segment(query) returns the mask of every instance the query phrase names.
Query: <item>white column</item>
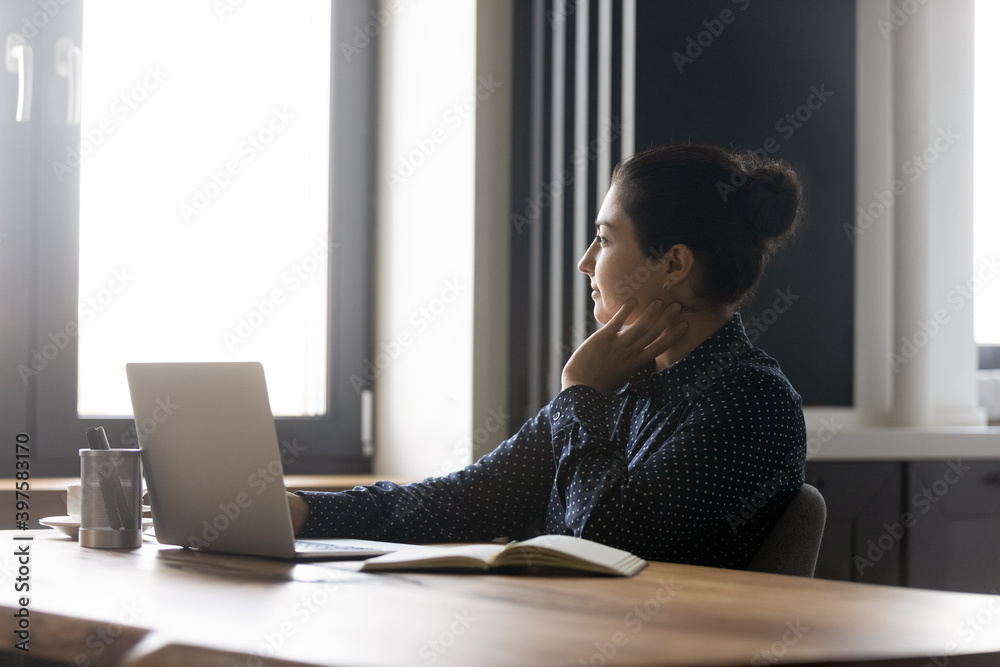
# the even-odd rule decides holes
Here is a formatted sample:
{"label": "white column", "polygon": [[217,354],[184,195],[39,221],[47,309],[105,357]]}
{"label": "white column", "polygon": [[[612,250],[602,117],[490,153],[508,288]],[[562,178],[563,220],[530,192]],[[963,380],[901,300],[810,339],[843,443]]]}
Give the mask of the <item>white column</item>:
{"label": "white column", "polygon": [[[926,426],[931,424],[931,347],[926,343],[918,347],[923,335],[920,326],[930,312],[931,258],[931,179],[925,176],[904,183],[907,190],[897,196],[894,206],[894,271],[893,338],[893,373],[894,398],[893,421],[897,426]],[[903,174],[915,156],[923,153],[933,138],[930,114],[932,97],[931,93],[930,12],[924,8],[913,13],[901,28],[892,33],[893,149],[894,173],[899,178],[908,178]]]}
{"label": "white column", "polygon": [[978,405],[976,384],[977,350],[974,337],[974,304],[956,286],[968,288],[975,269],[973,257],[974,112],[974,0],[931,0],[923,10],[928,13],[933,27],[929,49],[932,56],[933,101],[931,109],[932,137],[922,156],[932,188],[931,213],[933,217],[931,244],[931,314],[938,329],[929,343],[933,346],[931,394],[934,425],[947,426],[985,425],[986,413]]}
{"label": "white column", "polygon": [[846,237],[855,244],[854,331],[854,403],[858,425],[879,426],[888,423],[892,406],[892,376],[887,359],[892,347],[893,332],[890,314],[892,307],[893,232],[893,207],[886,207],[884,193],[892,191],[893,172],[892,127],[891,47],[879,29],[880,22],[889,23],[889,0],[873,0],[857,4],[856,30],[856,129],[855,216],[844,227]]}

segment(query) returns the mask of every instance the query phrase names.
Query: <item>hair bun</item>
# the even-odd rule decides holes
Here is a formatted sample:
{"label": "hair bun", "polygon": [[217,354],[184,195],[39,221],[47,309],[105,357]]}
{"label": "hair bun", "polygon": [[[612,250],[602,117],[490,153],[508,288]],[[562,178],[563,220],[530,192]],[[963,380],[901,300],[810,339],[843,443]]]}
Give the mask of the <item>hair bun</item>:
{"label": "hair bun", "polygon": [[755,164],[746,164],[748,175],[746,202],[748,221],[758,232],[763,242],[773,241],[777,245],[793,232],[801,214],[802,188],[799,178],[791,167],[784,162],[775,160],[764,162],[760,162],[755,159]]}

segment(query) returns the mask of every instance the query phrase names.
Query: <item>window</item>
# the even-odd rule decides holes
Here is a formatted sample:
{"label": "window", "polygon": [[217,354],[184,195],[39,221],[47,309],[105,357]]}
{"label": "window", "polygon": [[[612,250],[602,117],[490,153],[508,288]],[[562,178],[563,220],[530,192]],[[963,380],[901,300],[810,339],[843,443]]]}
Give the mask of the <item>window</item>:
{"label": "window", "polygon": [[990,30],[1000,24],[1000,6],[987,0],[976,0],[975,69],[975,141],[974,268],[984,267],[982,282],[975,285],[975,338],[978,345],[1000,345],[1000,280],[986,279],[997,277],[1000,254],[1000,211],[995,192],[995,184],[1000,178],[997,157],[1000,152],[1000,130],[995,122],[1000,115],[1000,82],[997,77],[1000,66],[1000,48]]}
{"label": "window", "polygon": [[[264,364],[275,415],[316,416],[326,412],[327,267],[338,249],[328,233],[330,34],[330,2],[312,0],[248,6],[221,18],[205,4],[137,3],[126,0],[108,0],[87,6],[83,26],[83,95],[80,148],[79,413],[86,416],[131,415],[128,389],[121,371],[128,361],[261,360]],[[68,168],[57,162],[52,167],[63,178]],[[267,35],[268,49],[258,48],[261,35]],[[177,40],[185,32],[194,38]]]}
{"label": "window", "polygon": [[0,277],[4,282],[2,356],[3,422],[30,434],[35,443],[34,475],[73,475],[79,470],[78,455],[86,426],[105,425],[113,446],[136,446],[123,364],[129,361],[259,360],[264,364],[280,440],[296,442],[298,457],[285,472],[361,472],[370,469],[361,445],[362,386],[352,382],[370,356],[370,295],[374,125],[374,46],[370,40],[345,52],[337,45],[353,43],[355,27],[366,24],[375,2],[339,3],[311,0],[277,3],[137,3],[120,1],[52,3],[50,10],[19,0],[0,7],[0,25],[14,27],[34,54],[34,93],[30,120],[15,121],[18,76],[8,74],[0,87],[0,129],[0,171],[17,175],[0,184],[11,214],[0,230]]}

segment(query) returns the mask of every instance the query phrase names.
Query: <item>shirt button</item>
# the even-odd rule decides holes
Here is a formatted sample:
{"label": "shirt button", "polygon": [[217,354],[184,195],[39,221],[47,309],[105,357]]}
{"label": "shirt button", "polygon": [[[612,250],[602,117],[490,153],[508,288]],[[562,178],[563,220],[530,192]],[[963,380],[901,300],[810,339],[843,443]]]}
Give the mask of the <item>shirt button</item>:
{"label": "shirt button", "polygon": [[557,410],[553,413],[553,421],[558,421],[561,417],[561,411]]}

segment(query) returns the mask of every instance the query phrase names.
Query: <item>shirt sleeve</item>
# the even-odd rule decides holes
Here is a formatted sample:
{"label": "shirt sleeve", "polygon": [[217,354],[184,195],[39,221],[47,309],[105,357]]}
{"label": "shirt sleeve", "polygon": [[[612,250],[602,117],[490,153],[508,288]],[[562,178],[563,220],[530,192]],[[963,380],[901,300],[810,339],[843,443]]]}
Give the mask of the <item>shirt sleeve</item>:
{"label": "shirt sleeve", "polygon": [[551,446],[550,418],[547,405],[511,438],[472,465],[443,477],[428,478],[418,483],[401,485],[386,481],[341,492],[298,492],[308,503],[309,513],[299,537],[346,537],[405,542],[423,542],[489,540],[518,533],[528,525],[544,517],[555,470]]}
{"label": "shirt sleeve", "polygon": [[556,462],[555,494],[570,534],[625,549],[647,559],[744,568],[793,492],[801,485],[805,448],[805,433],[799,396],[776,381],[759,380],[750,382],[726,382],[696,398],[679,424],[672,428],[667,414],[656,416],[642,431],[640,449],[630,465],[624,442],[609,439],[605,418],[609,400],[590,387],[570,387],[551,403],[553,456]]}

